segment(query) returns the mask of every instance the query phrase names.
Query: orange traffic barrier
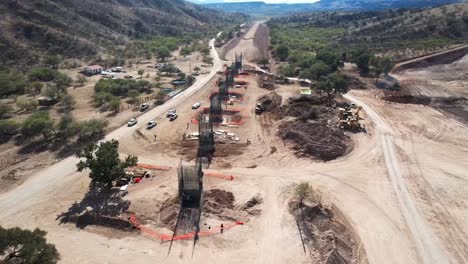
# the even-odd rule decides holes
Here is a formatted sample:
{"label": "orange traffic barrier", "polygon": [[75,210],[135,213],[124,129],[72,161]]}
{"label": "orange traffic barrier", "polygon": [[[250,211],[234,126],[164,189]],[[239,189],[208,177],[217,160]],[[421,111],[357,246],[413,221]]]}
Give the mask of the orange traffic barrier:
{"label": "orange traffic barrier", "polygon": [[[130,219],[131,223],[138,229],[139,229],[141,233],[147,235],[151,237],[159,240],[162,242],[167,242],[173,240],[182,240],[191,239],[195,237],[195,232],[192,232],[184,234],[174,236],[166,234],[163,234],[155,230],[150,229],[140,224],[134,214],[131,214]],[[221,226],[207,230],[203,230],[197,233],[199,237],[208,236],[221,233]],[[232,223],[224,224],[222,230],[225,231],[239,225],[243,225],[244,223],[240,221],[236,221]]]}
{"label": "orange traffic barrier", "polygon": [[160,166],[156,165],[146,164],[139,163],[138,165],[137,163],[137,167],[149,169],[159,170],[163,170],[166,171],[171,169],[171,167],[165,166]]}
{"label": "orange traffic barrier", "polygon": [[233,175],[230,175],[224,174],[208,171],[204,171],[204,176],[215,177],[224,179],[233,181],[234,179]]}

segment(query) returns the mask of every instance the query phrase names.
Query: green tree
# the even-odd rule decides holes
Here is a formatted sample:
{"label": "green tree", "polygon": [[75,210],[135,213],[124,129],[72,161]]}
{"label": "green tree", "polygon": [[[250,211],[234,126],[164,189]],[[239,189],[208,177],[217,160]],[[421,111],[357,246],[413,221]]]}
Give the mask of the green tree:
{"label": "green tree", "polygon": [[55,86],[56,85],[50,84],[49,85],[48,84],[44,90],[43,90],[42,94],[47,97],[50,98],[54,99],[58,98],[58,92]]}
{"label": "green tree", "polygon": [[79,124],[75,121],[73,119],[71,115],[66,114],[61,117],[56,127],[58,131],[58,136],[64,138],[69,138],[77,135],[79,131]]}
{"label": "green tree", "polygon": [[326,93],[329,99],[329,105],[332,103],[333,99],[336,94],[342,94],[347,92],[348,90],[348,83],[342,74],[338,73],[339,72],[335,72],[331,74],[330,74],[325,77],[322,77],[320,81],[316,84],[317,89]]}
{"label": "green tree", "polygon": [[362,72],[360,73],[367,74],[369,71],[369,61],[371,57],[372,57],[370,53],[364,50],[355,50],[351,52],[351,61],[355,63],[360,71]]}
{"label": "green tree", "polygon": [[80,74],[77,78],[76,83],[80,86],[85,86],[83,85],[87,82],[87,78],[81,75]]}
{"label": "green tree", "polygon": [[36,100],[20,99],[15,103],[20,110],[28,112],[34,110],[38,107],[38,103]]}
{"label": "green tree", "polygon": [[262,65],[263,68],[267,68],[265,67],[269,64],[269,60],[267,58],[263,58],[261,59],[257,62],[261,65]]}
{"label": "green tree", "polygon": [[53,264],[60,260],[60,256],[54,245],[47,242],[45,237],[47,233],[44,231],[37,228],[33,231],[16,228],[5,229],[0,226],[0,255],[2,260],[1,263],[10,263],[12,264],[16,263],[39,264]]}
{"label": "green tree", "polygon": [[7,96],[13,94],[20,94],[24,93],[24,90],[26,86],[26,81],[23,74],[17,72],[1,71],[0,72],[0,97]]}
{"label": "green tree", "polygon": [[6,116],[12,111],[12,107],[9,105],[4,103],[0,103],[0,118],[4,118]]}
{"label": "green tree", "polygon": [[118,151],[119,143],[118,141],[114,139],[110,141],[102,142],[98,145],[94,144],[89,145],[79,152],[77,156],[81,159],[77,166],[77,170],[81,172],[85,169],[90,169],[90,173],[89,176],[94,183],[103,183],[111,187],[113,181],[125,176],[125,169],[136,165],[138,161],[137,157],[132,155],[128,156],[123,160],[120,160]]}
{"label": "green tree", "polygon": [[65,113],[70,113],[74,108],[76,104],[74,97],[68,94],[64,94],[66,95],[62,96],[60,101],[61,101],[62,106]]}
{"label": "green tree", "polygon": [[210,49],[207,47],[205,47],[201,49],[200,52],[205,55],[209,55],[210,53]]}
{"label": "green tree", "polygon": [[467,23],[468,25],[468,11],[465,11],[462,15],[462,19],[466,25]]}
{"label": "green tree", "polygon": [[40,82],[36,81],[29,83],[28,88],[28,93],[31,94],[34,99],[36,95],[40,94],[44,86],[44,84]]}
{"label": "green tree", "polygon": [[293,66],[289,64],[284,64],[279,67],[279,71],[280,75],[288,77],[292,77],[296,75],[295,70],[294,66]]}
{"label": "green tree", "polygon": [[192,49],[189,47],[185,47],[181,48],[181,49],[180,53],[184,58],[192,53]]}
{"label": "green tree", "polygon": [[276,55],[281,61],[285,61],[289,56],[289,50],[288,46],[284,45],[280,45],[276,50]]}
{"label": "green tree", "polygon": [[202,60],[203,62],[204,63],[212,65],[213,63],[213,58],[209,56],[204,55]]}
{"label": "green tree", "polygon": [[296,196],[299,201],[300,204],[302,204],[305,199],[310,195],[311,189],[310,185],[306,182],[301,182],[296,188],[295,192]]}
{"label": "green tree", "polygon": [[393,66],[390,58],[386,57],[379,57],[373,56],[375,57],[370,58],[369,62],[370,66],[372,66],[374,74],[376,78],[375,82],[377,83],[380,76],[383,72],[386,76],[389,73]]}
{"label": "green tree", "polygon": [[166,59],[167,58],[171,56],[171,52],[170,51],[167,47],[163,46],[159,48],[157,52],[157,57],[163,61],[163,63]]}
{"label": "green tree", "polygon": [[5,120],[0,120],[0,139],[12,136],[13,135],[17,134],[20,127],[20,123],[19,125],[15,120],[9,119]]}
{"label": "green tree", "polygon": [[189,86],[193,84],[195,81],[196,80],[194,76],[190,75],[189,75],[185,78],[187,79],[187,83]]}
{"label": "green tree", "polygon": [[112,98],[109,103],[109,106],[110,110],[111,110],[116,113],[120,111],[121,103],[121,102],[120,98],[116,97],[112,97]]}
{"label": "green tree", "polygon": [[47,66],[49,66],[55,69],[57,69],[61,61],[61,58],[58,56],[47,56],[44,61],[44,64]]}
{"label": "green tree", "polygon": [[331,71],[335,71],[339,68],[337,67],[341,67],[344,65],[342,60],[341,59],[340,55],[329,49],[321,49],[317,52],[316,59],[322,61],[330,67]]}
{"label": "green tree", "polygon": [[128,95],[131,99],[132,103],[136,103],[138,100],[140,93],[136,90],[130,90],[128,93]]}
{"label": "green tree", "polygon": [[137,71],[137,74],[141,76],[140,77],[141,79],[145,71],[141,69]]}
{"label": "green tree", "polygon": [[194,70],[196,72],[198,72],[202,69],[200,67],[196,66],[195,65]]}
{"label": "green tree", "polygon": [[42,134],[45,139],[49,138],[53,129],[54,122],[50,117],[49,112],[45,111],[41,111],[34,113],[25,120],[22,125],[21,132],[24,136],[31,137],[35,137]]}
{"label": "green tree", "polygon": [[108,126],[108,122],[106,120],[100,119],[91,119],[79,123],[79,128],[78,132],[79,136],[79,140],[84,142],[92,140],[101,137],[104,133],[104,129]]}
{"label": "green tree", "polygon": [[330,67],[328,65],[321,61],[318,61],[312,65],[309,69],[311,77],[316,80],[320,79],[321,77],[326,75],[330,73],[331,71]]}
{"label": "green tree", "polygon": [[67,87],[69,87],[72,82],[72,79],[66,75],[64,74],[59,73],[56,77],[53,82],[55,83],[55,89],[56,87],[58,97],[60,98],[63,93],[65,92]]}

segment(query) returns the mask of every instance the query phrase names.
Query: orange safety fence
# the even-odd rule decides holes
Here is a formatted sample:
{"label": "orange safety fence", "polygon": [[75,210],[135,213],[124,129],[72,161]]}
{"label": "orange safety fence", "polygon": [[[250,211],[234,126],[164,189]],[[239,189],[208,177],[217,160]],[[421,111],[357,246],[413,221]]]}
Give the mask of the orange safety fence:
{"label": "orange safety fence", "polygon": [[160,166],[156,165],[146,164],[139,163],[138,165],[137,163],[137,167],[148,169],[160,170],[167,171],[171,169],[171,167],[167,166]]}
{"label": "orange safety fence", "polygon": [[[131,223],[138,229],[139,229],[142,234],[147,235],[158,240],[162,242],[167,242],[173,240],[182,240],[191,239],[195,237],[195,232],[188,233],[179,235],[172,237],[172,235],[164,234],[141,225],[134,214],[131,214],[130,219]],[[197,233],[199,237],[209,236],[221,233],[221,226],[207,230],[203,230]],[[223,224],[223,231],[228,230],[236,226],[245,224],[244,222],[238,221],[232,222],[234,223]]]}
{"label": "orange safety fence", "polygon": [[233,181],[234,179],[233,175],[230,175],[218,173],[210,171],[204,171],[204,176],[215,177],[224,179]]}

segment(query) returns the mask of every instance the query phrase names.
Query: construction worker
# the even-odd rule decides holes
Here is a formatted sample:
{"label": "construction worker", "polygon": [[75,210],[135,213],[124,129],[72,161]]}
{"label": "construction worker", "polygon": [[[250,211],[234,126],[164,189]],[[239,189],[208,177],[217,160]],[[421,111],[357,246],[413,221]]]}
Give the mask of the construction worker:
{"label": "construction worker", "polygon": [[154,138],[154,142],[156,142],[157,136],[155,133]]}
{"label": "construction worker", "polygon": [[223,234],[224,228],[223,222],[222,224],[221,222],[220,229],[220,233]]}

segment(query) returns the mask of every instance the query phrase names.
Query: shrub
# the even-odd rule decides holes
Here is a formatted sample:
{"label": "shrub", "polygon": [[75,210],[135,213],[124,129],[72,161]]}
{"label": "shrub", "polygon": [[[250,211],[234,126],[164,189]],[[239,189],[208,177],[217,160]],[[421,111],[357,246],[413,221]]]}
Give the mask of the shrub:
{"label": "shrub", "polygon": [[22,100],[18,100],[16,104],[19,109],[22,110],[29,112],[30,111],[34,110],[38,107],[38,103],[36,100],[32,100],[20,99]]}
{"label": "shrub", "polygon": [[9,136],[14,135],[19,132],[18,131],[20,127],[20,124],[19,124],[15,121],[11,119],[7,119],[9,120],[0,120],[0,137],[5,136]]}

